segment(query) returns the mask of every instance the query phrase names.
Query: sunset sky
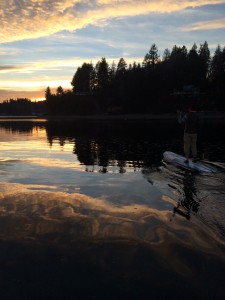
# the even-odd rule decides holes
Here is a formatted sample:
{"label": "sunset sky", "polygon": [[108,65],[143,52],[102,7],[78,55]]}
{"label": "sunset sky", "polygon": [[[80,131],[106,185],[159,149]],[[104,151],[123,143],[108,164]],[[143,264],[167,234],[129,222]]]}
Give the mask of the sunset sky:
{"label": "sunset sky", "polygon": [[14,99],[24,97],[31,99],[43,98],[45,89],[48,85],[53,90],[60,85],[65,90],[72,88],[70,84],[77,67],[81,66],[83,62],[91,62],[95,65],[103,56],[110,65],[113,60],[117,63],[119,58],[123,57],[127,63],[141,62],[153,43],[157,45],[161,56],[167,47],[170,51],[175,44],[179,46],[185,45],[189,50],[195,42],[198,47],[207,40],[212,56],[218,44],[225,47],[225,0],[54,0],[1,0],[0,7],[0,101],[12,98]]}

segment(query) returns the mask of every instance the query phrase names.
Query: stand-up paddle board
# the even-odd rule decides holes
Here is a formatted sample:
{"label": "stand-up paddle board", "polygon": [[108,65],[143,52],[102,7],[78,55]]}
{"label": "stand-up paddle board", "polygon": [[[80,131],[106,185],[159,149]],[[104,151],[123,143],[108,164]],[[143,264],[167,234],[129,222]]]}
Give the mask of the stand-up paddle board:
{"label": "stand-up paddle board", "polygon": [[185,157],[181,155],[168,151],[167,151],[163,153],[163,160],[166,162],[171,163],[177,166],[181,167],[185,169],[194,171],[202,173],[210,173],[217,172],[217,170],[214,166],[203,163],[199,161],[195,162],[193,162],[190,158],[188,162],[189,163],[185,162]]}

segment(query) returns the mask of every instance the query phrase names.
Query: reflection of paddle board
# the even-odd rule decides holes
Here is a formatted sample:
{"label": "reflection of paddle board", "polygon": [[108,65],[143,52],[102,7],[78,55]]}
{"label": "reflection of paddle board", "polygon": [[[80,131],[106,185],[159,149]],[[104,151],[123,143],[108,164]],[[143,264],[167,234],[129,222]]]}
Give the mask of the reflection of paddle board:
{"label": "reflection of paddle board", "polygon": [[185,157],[181,155],[168,151],[167,151],[163,153],[163,160],[165,161],[173,164],[179,166],[188,170],[192,170],[198,172],[210,173],[218,171],[217,170],[214,166],[213,166],[200,162],[199,161],[194,163],[190,158],[188,163],[185,162]]}

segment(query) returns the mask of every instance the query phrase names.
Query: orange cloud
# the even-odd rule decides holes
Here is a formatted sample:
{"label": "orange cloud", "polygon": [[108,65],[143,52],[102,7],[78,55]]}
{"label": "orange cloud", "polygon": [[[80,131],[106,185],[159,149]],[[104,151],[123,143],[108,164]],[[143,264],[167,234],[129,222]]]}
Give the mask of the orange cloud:
{"label": "orange cloud", "polygon": [[166,0],[142,0],[138,1],[130,0],[97,0],[94,2],[90,0],[58,0],[54,1],[48,0],[29,0],[24,2],[13,0],[0,3],[0,27],[1,25],[0,40],[1,43],[40,37],[46,36],[64,30],[73,31],[84,27],[90,24],[97,24],[99,22],[110,18],[131,16],[156,12],[159,13],[172,12],[182,10],[188,7],[195,7],[199,6],[225,3],[225,0],[182,0],[178,1]]}
{"label": "orange cloud", "polygon": [[[186,249],[190,248],[192,251],[195,249],[221,256],[221,248],[215,245],[219,242],[222,246],[225,242],[217,236],[213,236],[206,230],[194,222],[188,225],[183,219],[177,218],[170,222],[171,216],[171,210],[157,210],[147,205],[135,204],[117,206],[103,198],[94,198],[84,194],[63,192],[57,191],[57,187],[52,186],[26,185],[7,183],[0,182],[0,214],[4,219],[6,226],[0,228],[1,234],[5,240],[10,239],[31,238],[36,241],[46,234],[57,234],[59,240],[62,232],[64,232],[63,239],[65,243],[65,235],[69,240],[90,239],[109,241],[110,239],[117,240],[145,242],[150,247],[152,251],[157,251],[157,255],[162,257],[161,261],[165,261],[168,268],[169,261],[167,255],[174,252],[174,243],[182,244]],[[181,268],[174,264],[174,258],[171,262],[171,266],[175,271],[185,273],[185,268]],[[15,231],[15,219],[18,225]]]}

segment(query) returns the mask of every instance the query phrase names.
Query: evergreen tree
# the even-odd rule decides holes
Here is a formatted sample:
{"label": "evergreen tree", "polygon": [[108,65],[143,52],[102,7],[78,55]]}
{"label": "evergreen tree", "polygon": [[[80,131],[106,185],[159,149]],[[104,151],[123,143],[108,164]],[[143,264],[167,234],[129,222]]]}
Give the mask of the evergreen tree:
{"label": "evergreen tree", "polygon": [[167,47],[164,51],[163,55],[163,59],[161,60],[165,61],[168,61],[170,59],[171,53],[169,49]]}
{"label": "evergreen tree", "polygon": [[56,95],[59,97],[61,97],[64,93],[63,89],[60,85],[56,90]]}
{"label": "evergreen tree", "polygon": [[158,53],[158,49],[156,45],[154,44],[153,44],[150,49],[148,53],[145,55],[142,65],[143,67],[149,69],[149,68],[154,69],[155,69],[155,66],[159,63],[159,59],[160,57]]}
{"label": "evergreen tree", "polygon": [[215,51],[214,55],[212,59],[211,66],[211,77],[212,81],[216,84],[220,84],[223,77],[224,69],[224,65],[223,52],[220,45],[218,45]]}
{"label": "evergreen tree", "polygon": [[122,58],[120,58],[120,59],[117,66],[116,73],[117,77],[119,75],[125,75],[127,69],[127,65],[126,61]]}
{"label": "evergreen tree", "polygon": [[52,93],[51,95],[51,90],[49,86],[46,88],[45,94],[45,98],[47,101],[50,100]]}
{"label": "evergreen tree", "polygon": [[200,61],[200,68],[199,66],[200,78],[201,87],[204,91],[206,88],[207,84],[207,80],[209,71],[210,59],[210,52],[208,46],[208,44],[205,40],[204,44],[201,44],[198,52]]}
{"label": "evergreen tree", "polygon": [[222,51],[220,44],[218,45],[213,56],[211,64],[211,81],[214,94],[214,98],[213,100],[215,103],[217,109],[220,109],[225,110],[225,100],[224,102],[225,94],[225,46]]}
{"label": "evergreen tree", "polygon": [[187,50],[186,46],[179,47],[175,45],[172,50],[170,60],[169,59],[170,63],[171,80],[171,86],[173,89],[177,89],[182,90],[183,86],[187,84],[188,80],[187,79],[188,70],[187,69]]}
{"label": "evergreen tree", "polygon": [[78,68],[71,82],[72,87],[74,92],[79,93],[86,92],[86,93],[91,91],[92,87],[92,79],[93,73],[92,75],[93,69],[93,65],[88,63],[83,63],[82,67],[78,67]]}
{"label": "evergreen tree", "polygon": [[194,87],[199,87],[200,81],[200,59],[197,50],[197,46],[195,42],[192,47],[187,56],[187,60],[188,65],[187,68],[188,72],[187,77],[187,84],[192,85],[196,86]]}
{"label": "evergreen tree", "polygon": [[106,91],[109,85],[110,80],[110,76],[109,67],[108,63],[107,63],[105,58],[103,58],[96,64],[96,68],[97,86],[98,90]]}

